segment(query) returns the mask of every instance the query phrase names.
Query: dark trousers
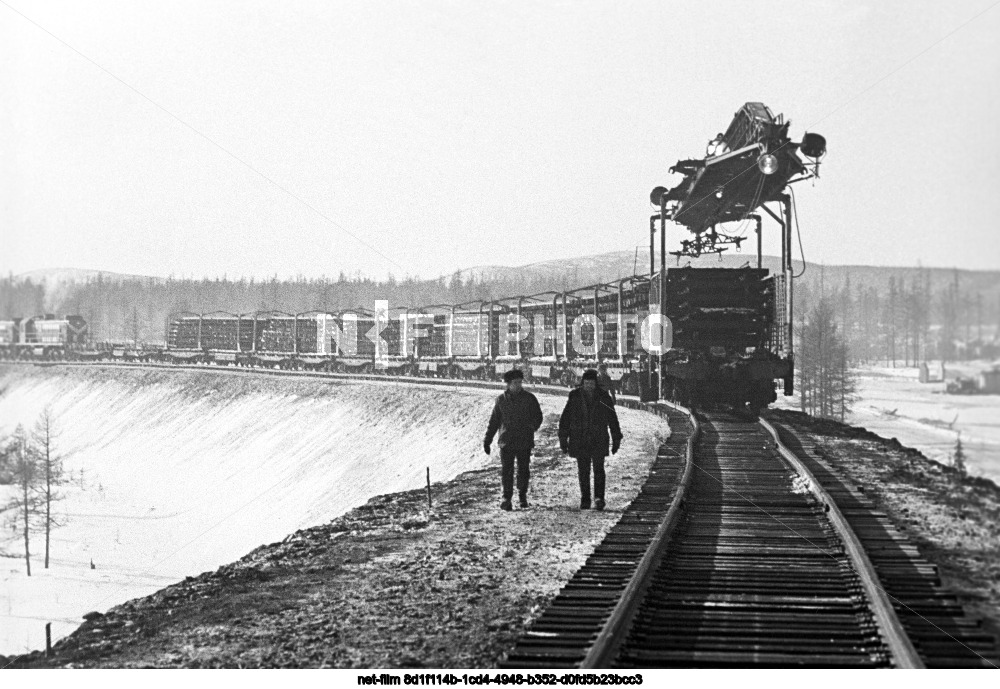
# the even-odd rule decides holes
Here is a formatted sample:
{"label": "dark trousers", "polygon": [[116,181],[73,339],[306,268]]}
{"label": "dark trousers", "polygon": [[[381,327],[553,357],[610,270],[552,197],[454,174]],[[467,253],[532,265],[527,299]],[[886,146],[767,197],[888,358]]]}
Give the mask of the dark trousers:
{"label": "dark trousers", "polygon": [[604,464],[605,460],[605,456],[584,456],[577,459],[581,498],[587,500],[591,498],[590,481],[591,466],[593,467],[594,483],[594,498],[604,500],[605,494],[605,481],[606,477]]}
{"label": "dark trousers", "polygon": [[529,484],[530,474],[530,449],[516,449],[508,447],[503,447],[500,452],[501,456],[501,480],[504,499],[511,499],[513,495],[515,459],[517,467],[517,487],[520,494],[526,493]]}

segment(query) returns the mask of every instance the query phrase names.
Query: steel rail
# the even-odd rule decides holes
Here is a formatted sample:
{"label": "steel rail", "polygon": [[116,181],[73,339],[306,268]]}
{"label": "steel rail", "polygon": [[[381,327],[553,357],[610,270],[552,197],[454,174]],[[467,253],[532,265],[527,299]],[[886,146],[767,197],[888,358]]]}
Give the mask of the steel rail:
{"label": "steel rail", "polygon": [[631,625],[633,619],[666,548],[670,535],[679,520],[693,472],[694,448],[700,432],[700,425],[692,411],[674,404],[666,403],[669,407],[687,413],[692,429],[687,442],[687,454],[681,479],[670,506],[653,537],[652,542],[623,591],[618,601],[579,667],[589,669],[608,667],[615,656]]}
{"label": "steel rail", "polygon": [[904,629],[888,595],[881,585],[874,567],[858,537],[831,496],[799,458],[781,442],[777,430],[764,419],[759,419],[760,425],[770,434],[781,457],[799,474],[807,479],[810,492],[825,506],[828,518],[845,547],[846,552],[859,578],[870,605],[881,635],[899,669],[925,668],[924,664]]}

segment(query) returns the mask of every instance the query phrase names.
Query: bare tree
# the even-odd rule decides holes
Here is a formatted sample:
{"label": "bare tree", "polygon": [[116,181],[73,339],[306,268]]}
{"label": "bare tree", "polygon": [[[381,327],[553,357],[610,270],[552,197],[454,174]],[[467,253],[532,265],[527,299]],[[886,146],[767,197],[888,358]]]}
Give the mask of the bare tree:
{"label": "bare tree", "polygon": [[139,338],[140,326],[137,306],[135,301],[133,301],[132,305],[131,324],[130,322],[133,347],[139,348]]}
{"label": "bare tree", "polygon": [[982,292],[977,292],[975,300],[976,308],[977,335],[977,339],[981,345],[985,341],[983,340],[982,317],[982,311],[983,307],[982,300]]}
{"label": "bare tree", "polygon": [[898,294],[896,286],[896,281],[894,276],[890,275],[889,280],[889,295],[886,307],[887,341],[887,363],[891,358],[893,368],[895,368],[896,356],[896,325],[898,317],[897,308],[897,298]]}
{"label": "bare tree", "polygon": [[957,280],[957,275],[955,280],[944,288],[939,298],[941,325],[939,340],[939,351],[941,359],[945,362],[957,358],[955,343],[957,335],[958,299]]}
{"label": "bare tree", "polygon": [[13,458],[12,471],[17,491],[12,501],[5,507],[5,511],[11,511],[10,522],[15,529],[23,525],[24,549],[27,575],[31,577],[30,544],[30,529],[37,513],[39,504],[36,492],[39,476],[36,455],[29,443],[28,437],[22,425],[18,424],[8,444],[7,454]]}
{"label": "bare tree", "polygon": [[856,386],[854,374],[850,364],[849,351],[835,321],[835,309],[830,299],[822,298],[810,313],[802,328],[800,338],[801,344],[796,363],[799,368],[801,410],[811,415],[844,420],[856,398]]}
{"label": "bare tree", "polygon": [[67,483],[62,462],[62,457],[55,451],[54,442],[58,435],[55,429],[51,409],[45,406],[33,430],[32,438],[37,456],[37,465],[40,500],[45,510],[42,518],[45,534],[45,550],[44,567],[49,568],[50,550],[50,535],[52,529],[63,525],[52,513],[53,502],[63,499],[64,495],[58,491],[58,487]]}
{"label": "bare tree", "polygon": [[859,397],[857,390],[856,377],[850,363],[849,349],[846,343],[842,340],[835,343],[831,353],[832,363],[833,392],[836,396],[835,402],[839,408],[839,419],[842,423],[846,421],[846,417]]}

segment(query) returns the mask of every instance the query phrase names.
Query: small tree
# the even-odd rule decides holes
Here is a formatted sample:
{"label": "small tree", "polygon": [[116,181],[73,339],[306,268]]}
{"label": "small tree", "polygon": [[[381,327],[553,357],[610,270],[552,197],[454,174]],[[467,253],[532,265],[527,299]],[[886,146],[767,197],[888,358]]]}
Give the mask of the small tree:
{"label": "small tree", "polygon": [[50,550],[50,536],[52,528],[62,526],[63,522],[56,519],[52,513],[52,503],[62,499],[64,495],[57,488],[67,482],[63,468],[62,457],[55,452],[54,441],[58,435],[55,430],[50,407],[45,407],[42,412],[33,431],[32,438],[37,455],[37,467],[39,478],[40,501],[44,510],[42,518],[45,534],[45,550],[44,567],[49,568]]}
{"label": "small tree", "polygon": [[833,381],[832,390],[835,397],[835,402],[839,412],[839,419],[842,423],[846,421],[846,416],[852,409],[859,396],[857,392],[857,383],[855,373],[851,366],[849,351],[846,342],[840,341],[832,352],[833,362]]}
{"label": "small tree", "polygon": [[962,444],[960,431],[956,441],[955,450],[953,456],[952,466],[957,471],[959,475],[964,477],[967,474],[966,457]]}

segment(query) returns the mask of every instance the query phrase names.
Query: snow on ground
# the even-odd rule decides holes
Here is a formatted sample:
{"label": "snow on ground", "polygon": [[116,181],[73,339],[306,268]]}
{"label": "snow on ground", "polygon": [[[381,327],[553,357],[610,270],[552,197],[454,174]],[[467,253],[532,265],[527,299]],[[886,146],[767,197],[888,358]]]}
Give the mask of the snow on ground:
{"label": "snow on ground", "polygon": [[[234,372],[170,372],[104,368],[42,368],[0,365],[0,434],[10,433],[19,422],[31,427],[44,405],[50,405],[58,432],[57,448],[74,480],[57,508],[67,524],[53,532],[51,569],[42,569],[43,541],[36,532],[32,542],[32,577],[26,577],[20,532],[4,529],[0,534],[0,655],[44,647],[44,623],[51,620],[55,640],[77,628],[84,613],[108,608],[238,558],[259,545],[279,540],[301,528],[324,523],[380,494],[424,486],[427,466],[436,482],[496,461],[482,453],[481,441],[496,392],[485,390],[460,392],[425,386],[248,377]],[[562,399],[539,396],[546,415],[561,412]],[[0,485],[0,500],[6,501],[13,488]]]}
{"label": "snow on ground", "polygon": [[[857,370],[859,398],[846,422],[855,426],[860,426],[886,438],[896,437],[904,446],[916,448],[929,458],[946,465],[951,465],[959,430],[966,457],[966,463],[970,474],[987,477],[1000,484],[1000,395],[946,395],[944,383],[919,384],[917,368],[862,367]],[[798,410],[798,397],[783,398],[779,396],[778,407]],[[966,374],[991,367],[987,361],[980,365],[970,365]]]}

